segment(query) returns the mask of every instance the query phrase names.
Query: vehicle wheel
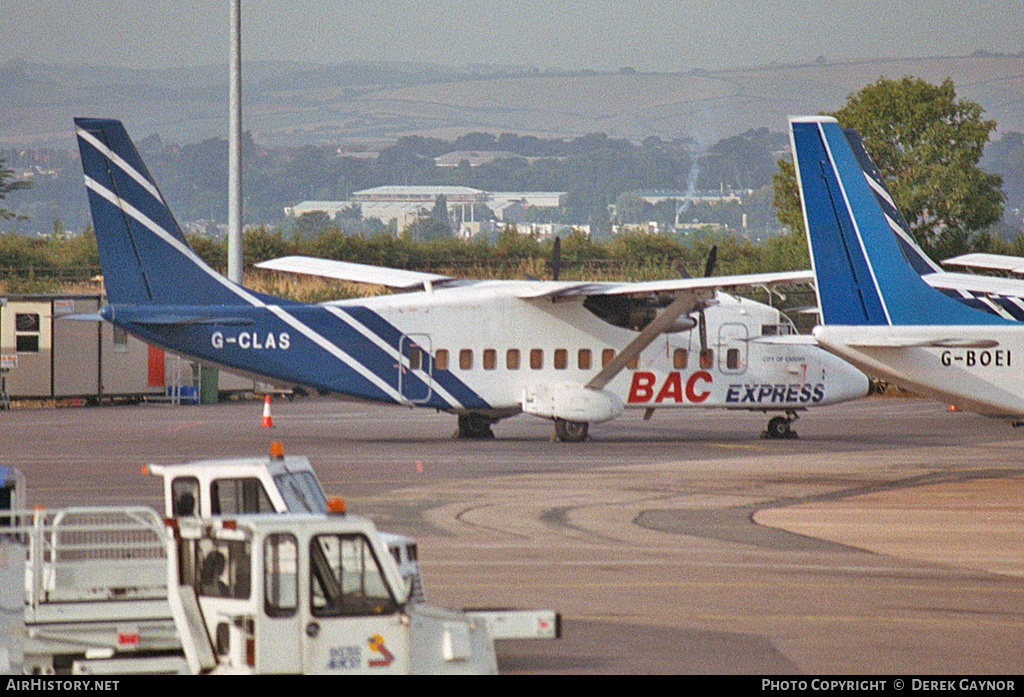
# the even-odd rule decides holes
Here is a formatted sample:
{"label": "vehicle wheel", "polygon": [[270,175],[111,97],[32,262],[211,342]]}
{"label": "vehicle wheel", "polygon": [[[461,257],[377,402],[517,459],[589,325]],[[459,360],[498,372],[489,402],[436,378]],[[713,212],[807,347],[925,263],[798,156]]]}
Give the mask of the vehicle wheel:
{"label": "vehicle wheel", "polygon": [[458,416],[458,430],[456,437],[462,439],[493,439],[494,435],[491,426],[494,421],[487,417],[480,414],[469,413],[471,414],[463,414]]}
{"label": "vehicle wheel", "polygon": [[768,424],[766,434],[767,438],[775,439],[790,438],[796,436],[790,427],[790,422],[786,417],[778,416],[771,419]]}
{"label": "vehicle wheel", "polygon": [[586,438],[590,425],[586,422],[579,422],[569,421],[562,419],[555,419],[555,429],[558,439],[564,442],[581,442]]}

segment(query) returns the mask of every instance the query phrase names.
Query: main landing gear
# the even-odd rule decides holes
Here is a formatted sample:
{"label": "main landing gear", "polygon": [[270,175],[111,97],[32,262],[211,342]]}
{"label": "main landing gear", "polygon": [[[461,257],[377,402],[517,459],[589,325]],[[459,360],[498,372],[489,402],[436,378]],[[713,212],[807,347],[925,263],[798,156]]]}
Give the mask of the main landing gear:
{"label": "main landing gear", "polygon": [[796,412],[787,412],[787,416],[776,416],[769,421],[766,431],[761,436],[767,439],[794,439],[798,438],[797,433],[791,428],[791,424],[798,418]]}
{"label": "main landing gear", "polygon": [[498,420],[476,413],[458,414],[458,430],[455,437],[461,439],[494,439],[494,434],[490,426]]}
{"label": "main landing gear", "polygon": [[578,422],[555,418],[555,429],[557,438],[561,441],[566,442],[582,442],[587,436],[590,425],[586,422]]}

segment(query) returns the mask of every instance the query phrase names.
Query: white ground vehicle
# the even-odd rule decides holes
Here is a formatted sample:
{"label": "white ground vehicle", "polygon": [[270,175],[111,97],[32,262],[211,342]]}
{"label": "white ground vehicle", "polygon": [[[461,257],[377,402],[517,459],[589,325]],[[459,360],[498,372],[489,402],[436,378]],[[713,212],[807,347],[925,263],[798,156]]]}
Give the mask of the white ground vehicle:
{"label": "white ground vehicle", "polygon": [[[146,472],[163,477],[164,487],[165,515],[169,517],[233,515],[247,513],[329,513],[332,509],[343,510],[343,503],[338,499],[326,495],[308,459],[303,456],[284,455],[280,443],[271,444],[271,457],[230,460],[211,460],[169,465],[149,465]],[[422,581],[417,563],[416,543],[409,537],[386,532],[380,532],[405,581],[410,587],[412,600],[418,602],[424,599]]]}
{"label": "white ground vehicle", "polygon": [[[21,666],[26,673],[135,673],[139,672],[248,673],[459,673],[496,672],[493,639],[558,637],[559,617],[552,611],[455,612],[423,605],[418,569],[408,554],[414,543],[408,538],[380,533],[368,519],[329,511],[330,506],[306,458],[265,459],[213,461],[150,468],[164,478],[168,517],[163,520],[151,508],[86,508],[24,512],[20,519],[32,522],[20,528],[28,543]],[[185,493],[194,496],[191,511]]]}
{"label": "white ground vehicle", "polygon": [[169,598],[177,626],[189,628],[182,644],[191,672],[320,673],[493,673],[498,669],[486,618],[406,602],[407,590],[395,563],[371,522],[357,517],[298,514],[277,514],[223,520],[179,519],[176,537],[177,555],[169,560],[171,579]]}

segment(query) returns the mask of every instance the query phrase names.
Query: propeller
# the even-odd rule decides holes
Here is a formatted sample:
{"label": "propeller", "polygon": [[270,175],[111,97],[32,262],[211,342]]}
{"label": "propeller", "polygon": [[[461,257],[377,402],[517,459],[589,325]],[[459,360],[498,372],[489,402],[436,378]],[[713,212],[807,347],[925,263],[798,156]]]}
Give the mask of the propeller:
{"label": "propeller", "polygon": [[551,273],[552,280],[558,281],[561,267],[561,248],[560,237],[556,236],[553,241],[552,254],[550,261],[548,263]]}
{"label": "propeller", "polygon": [[[711,357],[707,341],[707,331],[705,314],[703,306],[698,311],[698,326],[700,345],[700,363],[702,368],[706,368],[710,367]],[[714,245],[709,252],[705,265],[704,274],[705,279],[713,274],[717,259],[717,245]]]}

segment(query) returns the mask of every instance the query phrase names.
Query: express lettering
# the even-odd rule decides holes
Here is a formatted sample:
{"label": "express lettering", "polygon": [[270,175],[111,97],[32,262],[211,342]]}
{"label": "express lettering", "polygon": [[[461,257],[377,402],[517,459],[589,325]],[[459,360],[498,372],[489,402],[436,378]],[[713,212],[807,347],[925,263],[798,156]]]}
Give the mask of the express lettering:
{"label": "express lettering", "polygon": [[730,384],[727,389],[725,400],[728,403],[749,403],[754,404],[771,403],[794,404],[818,403],[823,400],[825,392],[825,383],[815,383],[765,384],[755,383],[753,384]]}
{"label": "express lettering", "polygon": [[686,401],[692,403],[702,403],[712,394],[706,387],[714,380],[708,371],[698,371],[690,375],[684,384],[681,373],[671,371],[656,393],[657,376],[653,373],[642,371],[634,372],[628,399],[628,403],[641,403],[653,401],[657,403],[669,402],[680,403]]}
{"label": "express lettering", "polygon": [[211,345],[218,350],[223,349],[225,345],[236,345],[240,348],[247,350],[288,350],[290,346],[290,336],[286,331],[276,334],[269,332],[262,336],[258,333],[245,331],[238,334],[225,336],[222,332],[218,331],[211,334]]}
{"label": "express lettering", "polygon": [[958,364],[968,367],[981,366],[1010,367],[1012,358],[1010,349],[998,349],[996,350],[966,350],[961,353],[948,350],[943,351],[940,355],[940,361],[942,365],[947,367]]}

